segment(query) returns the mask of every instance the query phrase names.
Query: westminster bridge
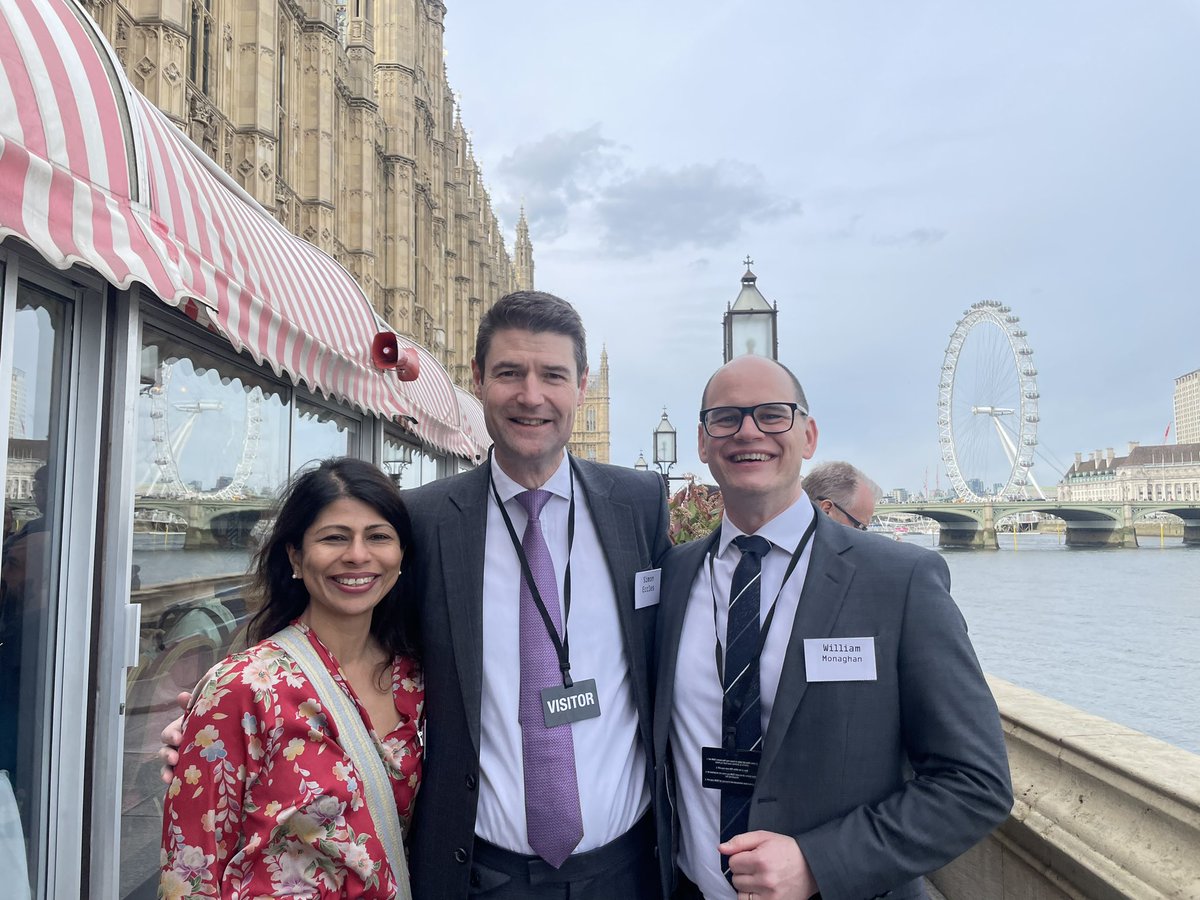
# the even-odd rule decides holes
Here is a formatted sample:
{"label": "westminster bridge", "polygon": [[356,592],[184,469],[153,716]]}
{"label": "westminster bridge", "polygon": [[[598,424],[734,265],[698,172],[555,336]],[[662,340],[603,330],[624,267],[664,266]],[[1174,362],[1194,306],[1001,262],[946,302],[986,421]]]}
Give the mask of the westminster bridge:
{"label": "westminster bridge", "polygon": [[1183,543],[1200,545],[1200,503],[1173,501],[1105,502],[1085,502],[1018,500],[1017,501],[915,502],[881,505],[876,514],[914,514],[934,520],[939,524],[939,547],[956,549],[999,549],[996,524],[1006,518],[1034,513],[1056,517],[1065,523],[1065,544],[1074,547],[1138,547],[1135,522],[1152,513],[1169,513],[1183,521]]}
{"label": "westminster bridge", "polygon": [[[147,530],[147,537],[169,534],[167,525],[160,523],[173,519],[172,529],[179,529],[175,533],[187,533],[183,543],[190,550],[213,548],[245,547],[252,543],[252,533],[257,525],[270,516],[274,498],[255,496],[239,496],[225,497],[201,494],[193,497],[167,498],[148,496],[138,498],[135,504],[135,522],[159,523],[157,527],[163,530]],[[154,529],[156,525],[148,524],[148,529]]]}

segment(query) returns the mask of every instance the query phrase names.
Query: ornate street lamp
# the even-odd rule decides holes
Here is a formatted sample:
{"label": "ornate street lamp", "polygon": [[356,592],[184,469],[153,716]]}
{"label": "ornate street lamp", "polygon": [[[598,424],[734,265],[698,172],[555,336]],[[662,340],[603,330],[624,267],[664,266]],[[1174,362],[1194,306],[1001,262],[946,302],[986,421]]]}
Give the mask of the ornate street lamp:
{"label": "ornate street lamp", "polygon": [[777,320],[777,308],[766,300],[756,286],[757,276],[749,269],[753,261],[748,255],[744,261],[747,268],[741,280],[742,288],[735,302],[728,307],[723,319],[724,343],[724,361],[728,362],[737,356],[746,355],[755,355],[778,359]]}
{"label": "ornate street lamp", "polygon": [[393,454],[392,458],[384,459],[382,463],[384,469],[394,483],[399,486],[405,469],[413,462],[413,449],[410,445],[402,443],[393,444],[389,441],[387,445],[387,451]]}
{"label": "ornate street lamp", "polygon": [[677,461],[677,432],[668,419],[666,408],[665,407],[660,421],[653,432],[653,462],[665,479],[669,479],[670,469]]}
{"label": "ornate street lamp", "polygon": [[642,452],[639,452],[639,455],[633,467],[639,471],[647,471],[649,467]]}

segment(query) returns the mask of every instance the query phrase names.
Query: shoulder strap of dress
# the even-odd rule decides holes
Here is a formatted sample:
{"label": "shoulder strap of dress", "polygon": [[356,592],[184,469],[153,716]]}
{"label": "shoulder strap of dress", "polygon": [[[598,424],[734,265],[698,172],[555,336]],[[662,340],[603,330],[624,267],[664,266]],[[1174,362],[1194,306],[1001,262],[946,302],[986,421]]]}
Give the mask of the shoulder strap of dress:
{"label": "shoulder strap of dress", "polygon": [[300,667],[316,691],[325,711],[336,724],[340,744],[352,761],[361,779],[368,810],[375,826],[376,834],[385,849],[397,888],[397,900],[412,900],[401,825],[391,783],[375,742],[372,738],[355,703],[342,687],[336,682],[304,633],[296,625],[289,625],[270,639],[284,649]]}

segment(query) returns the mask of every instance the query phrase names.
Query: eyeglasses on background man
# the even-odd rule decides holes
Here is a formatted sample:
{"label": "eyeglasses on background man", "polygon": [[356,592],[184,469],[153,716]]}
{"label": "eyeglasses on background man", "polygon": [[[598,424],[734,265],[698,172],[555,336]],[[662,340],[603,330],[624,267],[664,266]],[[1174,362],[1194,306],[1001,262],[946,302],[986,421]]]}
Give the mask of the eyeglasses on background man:
{"label": "eyeglasses on background man", "polygon": [[861,531],[869,531],[868,526],[855,517],[839,504],[830,498],[822,496],[815,499],[818,504],[829,502],[833,507],[837,509],[846,520],[846,524]]}

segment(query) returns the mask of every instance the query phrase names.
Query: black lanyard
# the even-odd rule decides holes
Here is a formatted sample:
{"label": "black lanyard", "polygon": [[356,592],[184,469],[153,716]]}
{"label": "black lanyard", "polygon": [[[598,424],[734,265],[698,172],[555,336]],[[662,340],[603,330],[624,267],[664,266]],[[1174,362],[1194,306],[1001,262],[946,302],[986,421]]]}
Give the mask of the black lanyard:
{"label": "black lanyard", "polygon": [[[768,635],[782,590],[793,573],[815,530],[816,524],[816,515],[814,509],[814,517],[803,534],[792,555],[779,589],[760,630],[758,645],[754,654],[754,659],[760,658]],[[723,691],[723,713],[728,710],[730,698],[724,691],[723,670],[723,654],[717,622],[717,600],[715,594],[715,584],[713,555],[710,551],[708,558],[710,581],[710,591],[713,601],[714,631],[716,637],[715,656],[718,679]]]}
{"label": "black lanyard", "polygon": [[573,469],[568,459],[571,486],[568,516],[568,556],[564,576],[563,604],[564,608],[562,636],[560,637],[541,595],[532,573],[521,542],[498,492],[490,467],[493,463],[489,458],[489,482],[521,567],[522,573],[557,654],[565,689],[574,686],[570,674],[569,641],[567,630],[571,601],[571,580],[570,561],[573,545],[575,525],[575,501]]}

